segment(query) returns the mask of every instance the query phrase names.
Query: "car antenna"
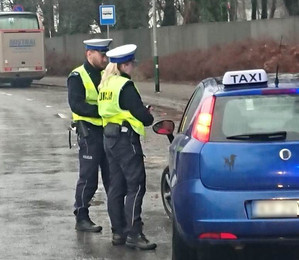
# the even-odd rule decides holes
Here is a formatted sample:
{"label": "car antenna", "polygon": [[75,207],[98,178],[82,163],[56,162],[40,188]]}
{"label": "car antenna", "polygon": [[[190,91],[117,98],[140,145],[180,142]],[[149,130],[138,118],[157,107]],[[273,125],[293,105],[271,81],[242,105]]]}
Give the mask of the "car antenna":
{"label": "car antenna", "polygon": [[[275,87],[278,88],[279,82],[278,74],[279,68],[279,62],[277,62],[276,70],[276,74],[274,84],[275,82]],[[281,36],[279,48],[279,53],[281,53],[281,49],[282,41],[283,36]]]}

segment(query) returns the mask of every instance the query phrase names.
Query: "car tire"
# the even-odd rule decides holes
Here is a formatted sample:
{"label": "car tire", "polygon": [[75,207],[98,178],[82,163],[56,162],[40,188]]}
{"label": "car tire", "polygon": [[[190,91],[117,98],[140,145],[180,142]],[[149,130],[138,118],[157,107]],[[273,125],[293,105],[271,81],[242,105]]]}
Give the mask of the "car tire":
{"label": "car tire", "polygon": [[161,194],[163,206],[166,213],[169,218],[172,219],[172,207],[171,203],[170,184],[170,178],[169,167],[167,166],[164,170],[162,174],[161,181]]}
{"label": "car tire", "polygon": [[177,229],[177,225],[174,219],[173,221],[173,225],[172,244],[172,260],[192,260],[197,259],[197,254],[196,249],[194,249],[187,245],[186,243],[181,237]]}

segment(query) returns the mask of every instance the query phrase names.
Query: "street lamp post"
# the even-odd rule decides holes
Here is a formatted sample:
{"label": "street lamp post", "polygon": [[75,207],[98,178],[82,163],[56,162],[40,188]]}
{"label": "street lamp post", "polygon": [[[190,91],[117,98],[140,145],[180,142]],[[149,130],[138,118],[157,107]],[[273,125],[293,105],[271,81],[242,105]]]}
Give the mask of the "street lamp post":
{"label": "street lamp post", "polygon": [[157,48],[157,41],[156,24],[156,0],[152,0],[153,4],[153,46],[154,64],[154,68],[155,86],[155,92],[160,92],[159,77],[159,66]]}

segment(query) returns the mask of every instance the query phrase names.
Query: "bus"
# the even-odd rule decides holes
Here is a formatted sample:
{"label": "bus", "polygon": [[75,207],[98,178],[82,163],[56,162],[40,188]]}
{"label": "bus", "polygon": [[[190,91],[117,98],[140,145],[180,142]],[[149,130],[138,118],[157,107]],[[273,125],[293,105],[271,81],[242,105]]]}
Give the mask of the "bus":
{"label": "bus", "polygon": [[29,12],[0,12],[0,83],[9,83],[14,87],[29,87],[33,80],[42,78],[46,74],[45,61],[45,50],[44,29],[37,13]]}

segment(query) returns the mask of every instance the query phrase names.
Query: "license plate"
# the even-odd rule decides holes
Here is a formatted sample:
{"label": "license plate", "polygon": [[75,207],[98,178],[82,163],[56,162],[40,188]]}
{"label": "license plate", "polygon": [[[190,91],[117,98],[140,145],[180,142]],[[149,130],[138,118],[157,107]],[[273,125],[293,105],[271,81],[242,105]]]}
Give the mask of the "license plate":
{"label": "license plate", "polygon": [[295,200],[263,200],[259,201],[253,201],[252,204],[252,217],[255,218],[273,218],[296,217],[299,215],[299,211],[298,206],[299,201]]}
{"label": "license plate", "polygon": [[23,67],[18,69],[20,70],[18,71],[29,71],[29,68]]}

